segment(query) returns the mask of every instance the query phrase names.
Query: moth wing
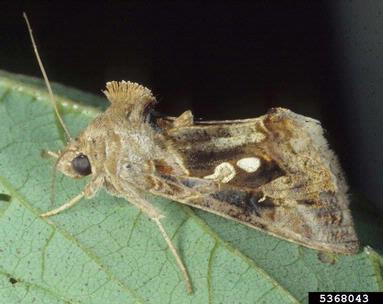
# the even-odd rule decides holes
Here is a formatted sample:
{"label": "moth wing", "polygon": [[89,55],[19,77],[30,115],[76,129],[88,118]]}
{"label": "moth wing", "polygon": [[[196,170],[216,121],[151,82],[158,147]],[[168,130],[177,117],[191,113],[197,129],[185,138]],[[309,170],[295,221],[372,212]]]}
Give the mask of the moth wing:
{"label": "moth wing", "polygon": [[[358,243],[348,205],[347,187],[335,156],[328,147],[319,122],[284,109],[277,108],[258,118],[238,121],[210,122],[175,128],[169,125],[166,136],[169,149],[188,173],[182,176],[158,170],[158,178],[162,184],[153,193],[171,198],[185,204],[224,216],[236,220],[249,226],[263,230],[273,235],[317,249],[343,253],[355,253],[358,249]],[[259,161],[258,168],[254,169],[255,160]],[[241,166],[241,162],[248,162],[247,166]]]}
{"label": "moth wing", "polygon": [[347,253],[356,253],[358,249],[358,241],[354,230],[351,216],[349,210],[343,209],[336,204],[336,195],[323,194],[320,203],[294,200],[286,201],[275,200],[271,198],[263,199],[261,193],[236,187],[218,185],[201,179],[193,179],[186,177],[163,176],[163,182],[167,184],[168,191],[158,190],[151,191],[152,193],[163,196],[181,203],[207,211],[242,223],[246,225],[266,232],[277,237],[296,242],[311,248],[332,252]]}

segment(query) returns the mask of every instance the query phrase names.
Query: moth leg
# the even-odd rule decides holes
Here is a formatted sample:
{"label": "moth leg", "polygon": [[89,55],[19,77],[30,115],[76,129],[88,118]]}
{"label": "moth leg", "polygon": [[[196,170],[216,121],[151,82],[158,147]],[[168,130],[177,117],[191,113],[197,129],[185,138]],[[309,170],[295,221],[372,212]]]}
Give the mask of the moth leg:
{"label": "moth leg", "polygon": [[192,293],[192,287],[191,280],[186,267],[183,262],[177,250],[172,241],[161,222],[160,219],[165,217],[157,211],[155,207],[146,200],[141,198],[141,196],[135,190],[131,189],[131,193],[127,195],[128,201],[141,210],[152,220],[156,223],[162,235],[175,258],[178,266],[182,273],[188,293]]}
{"label": "moth leg", "polygon": [[44,158],[52,157],[53,158],[57,159],[59,158],[59,154],[55,152],[48,150],[43,149],[41,152],[41,156]]}
{"label": "moth leg", "polygon": [[76,196],[66,203],[55,209],[49,211],[45,213],[40,214],[41,217],[49,217],[57,214],[63,211],[72,207],[80,201],[84,196],[84,192],[82,192]]}
{"label": "moth leg", "polygon": [[70,200],[64,204],[57,208],[41,214],[40,216],[45,218],[48,217],[55,215],[64,211],[65,210],[70,208],[77,204],[84,197],[88,199],[92,198],[98,190],[102,187],[103,181],[103,177],[100,176],[91,181],[84,189],[84,190]]}
{"label": "moth leg", "polygon": [[152,219],[157,225],[163,237],[167,243],[168,246],[172,252],[181,271],[183,275],[187,290],[189,294],[193,291],[190,277],[189,276],[187,269],[182,260],[180,256],[171,239],[164,228],[161,222],[158,218],[153,218],[155,219]]}

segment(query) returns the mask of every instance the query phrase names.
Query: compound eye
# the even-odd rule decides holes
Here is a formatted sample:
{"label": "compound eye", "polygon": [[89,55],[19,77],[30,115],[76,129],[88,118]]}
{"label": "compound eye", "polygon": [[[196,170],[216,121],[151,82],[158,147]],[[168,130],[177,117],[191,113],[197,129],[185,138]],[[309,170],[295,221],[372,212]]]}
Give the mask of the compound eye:
{"label": "compound eye", "polygon": [[87,175],[91,174],[91,165],[87,156],[83,154],[80,154],[74,158],[71,163],[74,170],[79,174],[83,176],[87,176]]}

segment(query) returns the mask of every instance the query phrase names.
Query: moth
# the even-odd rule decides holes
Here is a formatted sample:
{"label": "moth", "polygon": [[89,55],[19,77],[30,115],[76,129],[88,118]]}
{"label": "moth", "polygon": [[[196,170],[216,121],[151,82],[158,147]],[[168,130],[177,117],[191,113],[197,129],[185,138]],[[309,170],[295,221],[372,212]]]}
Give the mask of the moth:
{"label": "moth", "polygon": [[282,108],[272,108],[264,115],[254,119],[196,122],[190,110],[177,117],[158,117],[150,114],[156,99],[148,88],[133,82],[115,81],[108,82],[104,92],[110,103],[110,107],[87,126],[75,139],[71,137],[60,115],[36,47],[28,21],[25,15],[35,52],[59,119],[68,137],[68,143],[61,152],[47,152],[56,159],[56,168],[64,174],[75,179],[90,175],[90,181],[80,194],[58,208],[42,214],[42,218],[52,216],[73,206],[83,198],[93,198],[102,187],[113,196],[122,197],[138,208],[156,223],[173,254],[184,278],[187,289],[191,293],[192,285],[186,267],[161,222],[163,216],[143,195],[149,193],[166,198],[228,218],[278,237],[318,250],[352,255],[358,251],[358,242],[349,208],[346,182],[335,155],[329,148],[319,121]]}

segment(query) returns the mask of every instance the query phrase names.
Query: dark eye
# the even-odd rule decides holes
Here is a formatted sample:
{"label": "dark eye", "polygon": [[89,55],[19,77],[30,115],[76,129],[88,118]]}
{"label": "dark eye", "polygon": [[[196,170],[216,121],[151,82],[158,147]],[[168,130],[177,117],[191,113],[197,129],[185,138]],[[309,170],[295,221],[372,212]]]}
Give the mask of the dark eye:
{"label": "dark eye", "polygon": [[79,174],[83,176],[85,176],[91,174],[91,166],[89,160],[87,156],[83,154],[80,154],[72,160],[72,166],[75,171]]}

